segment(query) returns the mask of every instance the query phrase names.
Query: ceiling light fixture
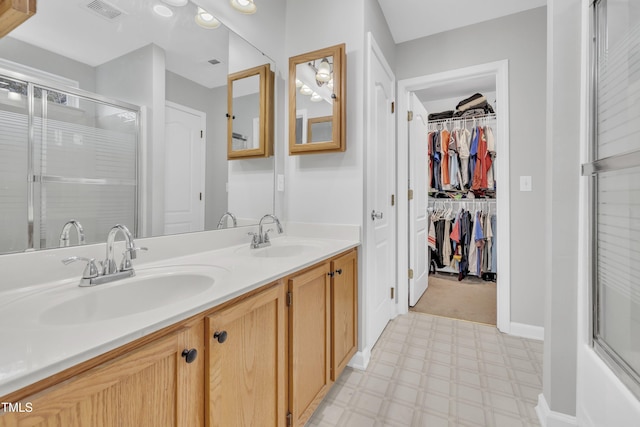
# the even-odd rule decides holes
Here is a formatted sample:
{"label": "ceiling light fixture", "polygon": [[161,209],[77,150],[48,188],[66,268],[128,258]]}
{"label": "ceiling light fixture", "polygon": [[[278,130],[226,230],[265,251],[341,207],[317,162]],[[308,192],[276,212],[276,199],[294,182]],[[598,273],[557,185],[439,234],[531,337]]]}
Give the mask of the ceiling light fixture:
{"label": "ceiling light fixture", "polygon": [[188,4],[189,0],[161,0],[165,3],[171,6],[178,7],[182,7]]}
{"label": "ceiling light fixture", "polygon": [[323,98],[317,93],[315,92],[313,92],[310,99],[313,102],[318,102],[322,101]]}
{"label": "ceiling light fixture", "polygon": [[173,11],[168,7],[164,5],[158,4],[157,4],[153,6],[153,8],[154,12],[160,16],[165,17],[163,18],[168,18],[173,16]]}
{"label": "ceiling light fixture", "polygon": [[252,14],[256,12],[257,8],[255,4],[254,5],[254,0],[230,0],[231,5],[237,10],[245,14]]}
{"label": "ceiling light fixture", "polygon": [[211,14],[205,10],[198,6],[196,17],[195,15],[195,22],[200,26],[207,29],[213,29],[217,28],[221,25],[220,21]]}
{"label": "ceiling light fixture", "polygon": [[300,89],[300,93],[303,95],[310,95],[313,93],[314,93],[312,89],[310,89],[307,85],[303,84]]}
{"label": "ceiling light fixture", "polygon": [[303,83],[300,79],[296,79],[296,88],[298,88],[302,87]]}
{"label": "ceiling light fixture", "polygon": [[327,83],[327,88],[331,90],[333,90],[334,85],[334,81],[332,77]]}

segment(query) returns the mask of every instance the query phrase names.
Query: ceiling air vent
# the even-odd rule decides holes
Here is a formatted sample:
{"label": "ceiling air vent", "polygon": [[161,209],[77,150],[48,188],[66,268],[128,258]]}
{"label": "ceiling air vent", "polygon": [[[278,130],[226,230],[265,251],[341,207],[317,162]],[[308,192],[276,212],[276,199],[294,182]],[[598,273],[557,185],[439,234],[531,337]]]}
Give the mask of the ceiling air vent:
{"label": "ceiling air vent", "polygon": [[91,0],[86,3],[86,7],[93,13],[101,17],[110,21],[118,21],[125,12],[112,4],[104,0]]}
{"label": "ceiling air vent", "polygon": [[216,59],[212,59],[208,61],[210,64],[215,65],[220,63],[220,61]]}

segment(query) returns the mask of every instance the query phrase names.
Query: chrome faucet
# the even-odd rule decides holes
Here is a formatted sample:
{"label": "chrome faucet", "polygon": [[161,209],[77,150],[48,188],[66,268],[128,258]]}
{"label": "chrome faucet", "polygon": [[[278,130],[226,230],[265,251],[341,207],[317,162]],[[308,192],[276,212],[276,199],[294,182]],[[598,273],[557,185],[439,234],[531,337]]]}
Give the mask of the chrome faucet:
{"label": "chrome faucet", "polygon": [[254,236],[252,239],[251,248],[259,248],[266,247],[271,245],[270,239],[268,233],[273,229],[268,229],[263,234],[263,221],[268,218],[271,218],[276,225],[279,234],[283,233],[283,228],[279,220],[275,215],[271,214],[265,214],[261,219],[259,223],[258,234],[251,232],[247,234]]}
{"label": "chrome faucet", "polygon": [[236,216],[232,213],[228,211],[222,215],[217,225],[217,229],[227,228],[226,223],[226,218],[229,217],[232,219],[234,228],[237,227],[237,221]]}
{"label": "chrome faucet", "polygon": [[59,240],[59,247],[68,247],[70,244],[70,233],[71,227],[74,227],[76,231],[78,239],[78,244],[81,245],[85,244],[85,237],[83,228],[81,224],[76,219],[71,219],[65,223],[62,229]]}
{"label": "chrome faucet", "polygon": [[[80,286],[92,286],[110,282],[121,279],[134,276],[135,274],[131,260],[136,258],[136,252],[139,250],[147,250],[147,248],[139,247],[135,247],[133,237],[127,227],[117,223],[109,232],[107,239],[106,246],[107,249],[105,262],[97,262],[92,258],[87,258],[74,256],[63,259],[62,261],[65,265],[80,260],[87,262],[81,281]],[[126,248],[121,262],[118,269],[114,257],[114,250],[115,238],[120,231],[124,235]]]}

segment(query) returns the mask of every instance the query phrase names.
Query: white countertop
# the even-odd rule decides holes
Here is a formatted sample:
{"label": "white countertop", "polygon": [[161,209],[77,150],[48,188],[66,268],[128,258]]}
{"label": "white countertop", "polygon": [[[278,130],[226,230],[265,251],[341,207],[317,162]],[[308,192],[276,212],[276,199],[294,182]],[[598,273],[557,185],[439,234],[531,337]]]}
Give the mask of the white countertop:
{"label": "white countertop", "polygon": [[211,270],[216,278],[213,286],[205,291],[152,309],[111,319],[73,322],[73,313],[65,316],[66,320],[55,322],[45,315],[50,308],[74,298],[109,287],[126,286],[129,279],[86,288],[78,287],[79,278],[61,280],[40,286],[34,286],[0,292],[0,341],[2,348],[0,355],[0,397],[170,325],[190,317],[303,268],[359,245],[359,240],[342,240],[311,237],[285,237],[273,238],[273,246],[292,246],[305,249],[285,257],[260,257],[250,252],[248,243],[144,264],[142,256],[133,263],[138,277],[160,270],[169,270],[174,266],[176,270],[189,271],[193,265],[194,271]]}

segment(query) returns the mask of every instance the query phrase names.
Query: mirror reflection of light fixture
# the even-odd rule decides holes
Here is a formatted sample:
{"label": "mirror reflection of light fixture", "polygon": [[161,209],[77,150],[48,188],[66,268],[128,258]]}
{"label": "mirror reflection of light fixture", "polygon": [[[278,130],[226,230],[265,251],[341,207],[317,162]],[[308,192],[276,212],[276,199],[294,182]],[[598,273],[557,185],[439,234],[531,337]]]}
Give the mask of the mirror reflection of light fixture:
{"label": "mirror reflection of light fixture", "polygon": [[334,84],[333,76],[327,83],[327,87],[328,89],[333,90]]}
{"label": "mirror reflection of light fixture", "polygon": [[[296,79],[296,88],[301,88],[303,84],[303,83],[300,79]],[[0,83],[1,85],[1,81]]]}
{"label": "mirror reflection of light fixture", "polygon": [[231,5],[237,10],[243,13],[248,14],[252,14],[256,12],[257,8],[253,0],[230,0]]}
{"label": "mirror reflection of light fixture", "polygon": [[188,4],[189,0],[161,0],[165,3],[175,7],[180,7],[184,6]]}
{"label": "mirror reflection of light fixture", "polygon": [[318,67],[316,74],[316,79],[318,82],[322,82],[324,83],[328,82],[331,78],[331,71],[329,62],[327,58],[323,58]]}
{"label": "mirror reflection of light fixture", "polygon": [[303,95],[312,95],[312,93],[314,93],[307,85],[303,84],[300,89],[300,93]]}
{"label": "mirror reflection of light fixture", "polygon": [[208,12],[200,7],[198,7],[196,16],[195,17],[195,22],[200,26],[207,29],[213,29],[217,28],[221,25],[220,21],[216,19],[213,15]]}
{"label": "mirror reflection of light fixture", "polygon": [[323,98],[317,93],[315,92],[313,92],[310,99],[313,102],[318,102],[322,101]]}
{"label": "mirror reflection of light fixture", "polygon": [[164,5],[160,4],[157,4],[153,6],[153,8],[154,12],[159,15],[165,18],[168,18],[173,16],[173,11],[168,7]]}

